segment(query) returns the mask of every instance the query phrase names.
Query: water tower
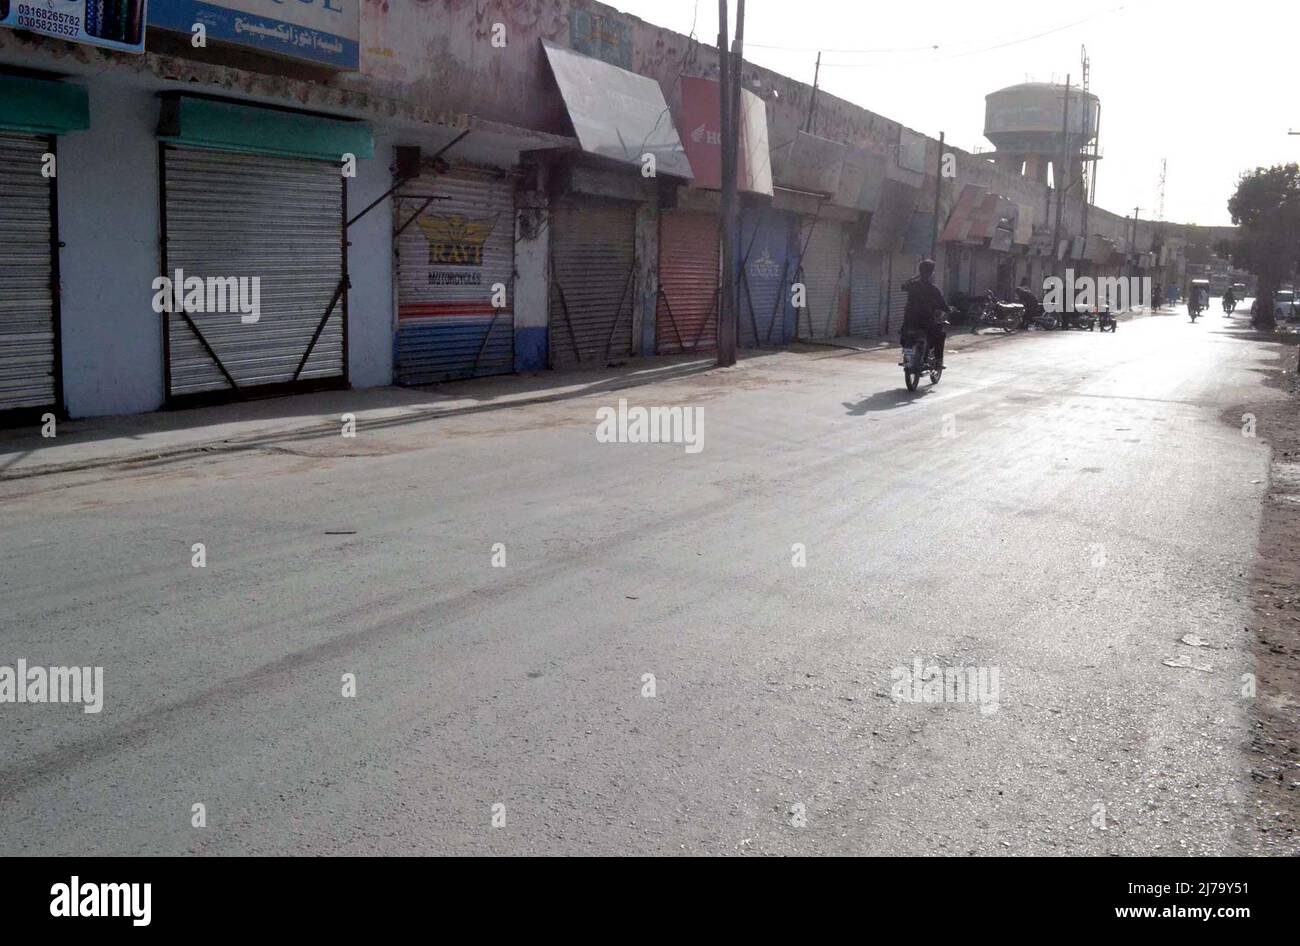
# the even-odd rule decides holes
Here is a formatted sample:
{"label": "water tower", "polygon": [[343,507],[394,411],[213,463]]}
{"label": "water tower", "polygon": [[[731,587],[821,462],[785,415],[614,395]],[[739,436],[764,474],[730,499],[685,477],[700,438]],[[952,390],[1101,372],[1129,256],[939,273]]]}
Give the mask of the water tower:
{"label": "water tower", "polygon": [[1095,145],[1099,123],[1100,104],[1097,96],[1078,88],[1069,88],[1068,125],[1065,106],[1066,86],[1050,83],[1024,83],[999,90],[986,96],[985,136],[995,145],[993,161],[999,167],[1046,184],[1050,167],[1053,182],[1060,182],[1067,171],[1060,167],[1068,152],[1069,182],[1079,190],[1086,163],[1097,159]]}

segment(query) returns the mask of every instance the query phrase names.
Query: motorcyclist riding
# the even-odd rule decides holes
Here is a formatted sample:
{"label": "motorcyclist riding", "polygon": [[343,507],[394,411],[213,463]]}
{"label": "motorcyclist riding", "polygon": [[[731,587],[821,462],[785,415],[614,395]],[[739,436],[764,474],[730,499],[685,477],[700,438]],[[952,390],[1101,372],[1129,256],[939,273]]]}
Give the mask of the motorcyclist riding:
{"label": "motorcyclist riding", "polygon": [[936,366],[943,368],[944,344],[946,337],[941,318],[950,310],[942,292],[933,282],[935,263],[931,260],[925,259],[920,262],[917,275],[903,283],[902,288],[907,294],[901,337],[905,346],[909,336],[921,331],[925,334],[928,346],[934,354]]}
{"label": "motorcyclist riding", "polygon": [[1225,293],[1223,297],[1223,303],[1225,310],[1231,313],[1235,307],[1237,300],[1235,294],[1230,287]]}

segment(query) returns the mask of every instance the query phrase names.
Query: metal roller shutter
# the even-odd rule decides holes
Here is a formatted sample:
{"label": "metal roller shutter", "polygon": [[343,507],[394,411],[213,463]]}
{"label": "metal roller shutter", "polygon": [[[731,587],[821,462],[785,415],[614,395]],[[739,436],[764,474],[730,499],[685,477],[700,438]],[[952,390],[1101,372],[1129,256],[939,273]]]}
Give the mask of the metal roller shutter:
{"label": "metal roller shutter", "polygon": [[890,254],[889,264],[890,268],[890,277],[888,299],[888,318],[886,334],[897,334],[901,329],[908,295],[901,289],[902,285],[916,273],[916,260],[909,254]]}
{"label": "metal roller shutter", "polygon": [[0,135],[0,348],[0,411],[53,407],[57,401],[57,355],[52,243],[52,180],[42,176],[43,155],[52,150],[49,140]]}
{"label": "metal roller shutter", "polygon": [[804,238],[806,242],[800,263],[800,279],[806,286],[806,308],[798,313],[797,334],[799,338],[822,339],[831,338],[835,334],[840,294],[840,283],[844,262],[844,227],[837,221],[818,219],[810,222],[811,232],[805,231]]}
{"label": "metal roller shutter", "polygon": [[788,287],[791,280],[789,248],[792,218],[785,213],[767,210],[746,210],[741,218],[741,234],[737,251],[739,259],[739,345],[745,348],[782,344],[788,340],[786,318],[789,307]]}
{"label": "metal roller shutter", "polygon": [[170,313],[166,319],[169,396],[173,398],[215,391],[240,392],[295,382],[322,382],[346,377],[346,291],[341,293],[327,321],[321,323],[340,289],[343,272],[344,185],[340,169],[331,163],[171,147],[164,148],[165,198],[165,274],[172,278],[177,270],[202,278],[260,278],[260,318],[245,324],[238,312]]}
{"label": "metal roller shutter", "polygon": [[551,210],[551,253],[552,281],[550,297],[549,346],[552,366],[558,368],[589,364],[605,364],[612,359],[629,357],[632,352],[632,324],[635,294],[635,205],[627,202],[582,198],[560,201]]}
{"label": "metal roller shutter", "polygon": [[[514,370],[514,322],[513,318],[514,224],[513,181],[464,172],[410,182],[399,191],[395,204],[398,226],[406,225],[398,239],[399,322],[396,343],[397,381],[406,385],[508,373]],[[505,285],[507,307],[497,308],[492,305],[493,285]]]}
{"label": "metal roller shutter", "polygon": [[881,309],[883,256],[879,251],[862,250],[853,257],[850,296],[850,334],[855,336],[876,337],[882,335]]}
{"label": "metal roller shutter", "polygon": [[719,223],[716,215],[667,211],[661,215],[659,250],[659,293],[656,317],[656,350],[660,354],[716,350],[718,322],[720,238]]}

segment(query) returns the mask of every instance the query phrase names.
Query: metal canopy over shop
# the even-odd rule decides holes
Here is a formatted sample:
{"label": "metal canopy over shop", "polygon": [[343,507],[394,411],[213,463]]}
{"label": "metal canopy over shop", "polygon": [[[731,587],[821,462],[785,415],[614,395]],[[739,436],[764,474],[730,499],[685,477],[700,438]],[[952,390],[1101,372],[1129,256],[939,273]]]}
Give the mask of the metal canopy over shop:
{"label": "metal canopy over shop", "polygon": [[635,288],[635,203],[624,201],[572,196],[555,201],[551,210],[551,277],[549,343],[551,366],[556,368],[606,364],[611,360],[629,357],[632,353]]}
{"label": "metal canopy over shop", "polygon": [[281,110],[173,94],[164,95],[159,137],[163,141],[192,148],[206,148],[230,152],[290,157],[339,163],[346,154],[360,160],[374,157],[373,133],[367,124]]}
{"label": "metal canopy over shop", "polygon": [[0,130],[31,135],[57,135],[89,128],[89,113],[88,94],[85,88],[63,82],[6,75],[0,75]]}
{"label": "metal canopy over shop", "polygon": [[663,212],[660,221],[659,257],[659,289],[655,328],[657,354],[716,350],[720,291],[720,229],[718,215],[669,210]]}
{"label": "metal canopy over shop", "polygon": [[800,257],[797,280],[803,282],[806,288],[806,307],[799,313],[801,317],[797,324],[797,336],[801,338],[822,339],[834,337],[837,327],[841,280],[844,270],[845,228],[841,222],[823,218],[813,218],[808,221],[803,238],[803,249]]}
{"label": "metal canopy over shop", "polygon": [[[514,182],[505,174],[458,169],[445,176],[428,175],[406,182],[397,192],[394,203],[397,236],[398,327],[395,346],[397,383],[407,385],[508,373],[514,370]],[[503,298],[493,301],[499,287]]]}
{"label": "metal canopy over shop", "polygon": [[745,348],[784,344],[793,336],[793,330],[788,289],[792,274],[790,242],[794,226],[794,217],[787,213],[764,208],[746,208],[742,213],[737,253],[739,268],[739,345]]}
{"label": "metal canopy over shop", "polygon": [[642,168],[644,155],[654,155],[656,174],[688,179],[694,177],[683,146],[669,116],[669,110],[658,81],[585,55],[542,39],[544,50],[576,134],[585,152]]}

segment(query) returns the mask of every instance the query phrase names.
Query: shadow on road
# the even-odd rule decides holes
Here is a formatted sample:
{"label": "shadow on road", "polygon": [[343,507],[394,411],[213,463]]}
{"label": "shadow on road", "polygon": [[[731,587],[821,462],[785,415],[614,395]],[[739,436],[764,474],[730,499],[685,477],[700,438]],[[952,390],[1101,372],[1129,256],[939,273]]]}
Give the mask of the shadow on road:
{"label": "shadow on road", "polygon": [[878,392],[858,402],[842,402],[848,416],[864,416],[869,413],[886,412],[911,405],[920,401],[932,390],[932,385],[913,392],[897,389]]}

